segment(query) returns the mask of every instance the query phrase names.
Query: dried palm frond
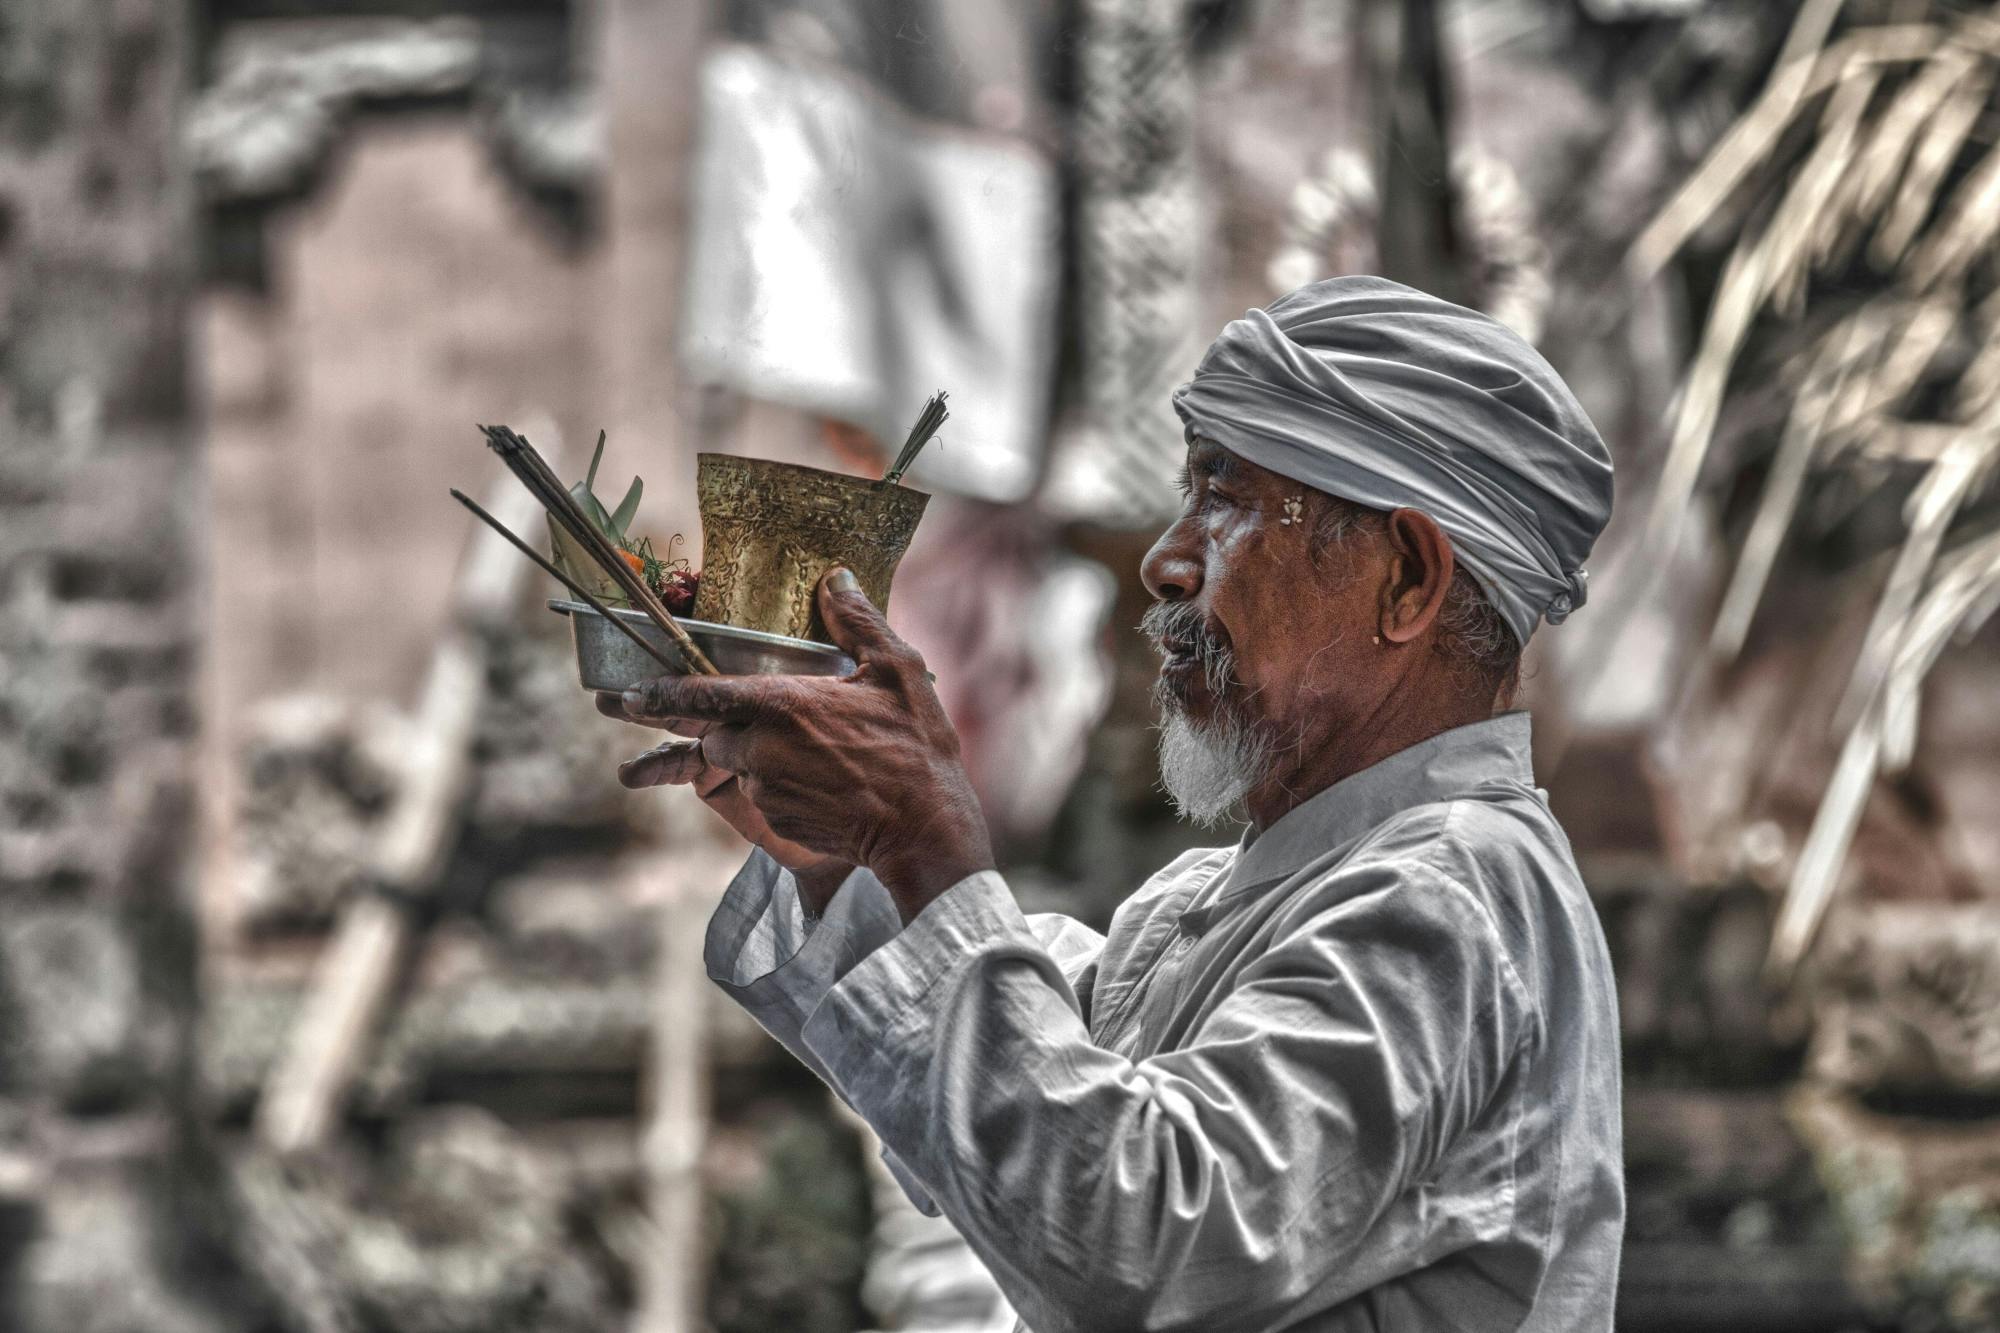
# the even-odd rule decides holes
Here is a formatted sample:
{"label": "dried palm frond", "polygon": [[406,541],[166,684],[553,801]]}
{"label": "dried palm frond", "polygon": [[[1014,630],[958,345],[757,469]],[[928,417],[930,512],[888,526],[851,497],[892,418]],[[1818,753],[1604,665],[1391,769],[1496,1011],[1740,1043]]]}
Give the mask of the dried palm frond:
{"label": "dried palm frond", "polygon": [[[1631,246],[1626,261],[1627,272],[1636,283],[1648,282],[1686,245],[1755,170],[1766,163],[1805,107],[1835,85],[1850,66],[1873,64],[1891,65],[1930,58],[1946,38],[1946,32],[1932,25],[1914,24],[1867,29],[1819,51],[1782,57],[1764,94],[1721,140],[1709,156]],[[1821,6],[1803,5],[1793,30],[1795,36],[1811,21]],[[1830,3],[1824,8],[1837,14],[1839,3]]]}
{"label": "dried palm frond", "polygon": [[1840,882],[1841,871],[1878,773],[1906,766],[1914,749],[1920,686],[1948,640],[1974,634],[2000,605],[2000,531],[1969,544],[1950,561],[1910,616],[1889,677],[1890,687],[1849,732],[1799,856],[1773,928],[1768,965],[1774,981],[1787,981],[1803,958]]}
{"label": "dried palm frond", "polygon": [[1911,496],[1906,509],[1908,532],[1898,551],[1865,635],[1845,694],[1835,714],[1836,725],[1851,725],[1874,699],[1887,663],[1904,637],[1905,624],[1928,578],[1949,526],[1976,480],[1992,460],[1995,438],[1981,431],[1957,434]]}
{"label": "dried palm frond", "polygon": [[1852,174],[1842,215],[1843,221],[1878,214],[1884,208],[1908,161],[1912,148],[1945,101],[1976,71],[1977,57],[1953,43],[1943,46],[1896,95],[1875,124],[1874,131]]}
{"label": "dried palm frond", "polygon": [[1838,215],[1833,206],[1842,181],[1854,170],[1863,117],[1880,83],[1881,71],[1869,65],[1850,66],[1836,86],[1823,113],[1813,149],[1799,170],[1767,229],[1777,256],[1771,276],[1770,302],[1782,316],[1794,317],[1803,311],[1808,281],[1816,266],[1816,257],[1832,250],[1833,237],[1824,245],[1816,243],[1821,220]]}
{"label": "dried palm frond", "polygon": [[1870,258],[1879,267],[1887,269],[1897,262],[1935,206],[1940,183],[1961,150],[1990,93],[1995,73],[1989,64],[1981,62],[1966,72],[1938,109],[1927,120],[1892,199],[1890,210],[1870,247]]}
{"label": "dried palm frond", "polygon": [[[1938,302],[1868,304],[1843,320],[1818,345],[1816,357],[1801,380],[1750,527],[1712,630],[1710,650],[1724,660],[1740,651],[1785,535],[1792,523],[1813,464],[1861,441],[1873,442],[1894,428],[1881,413],[1906,397],[1955,324],[1955,312]],[[1911,461],[1906,451],[1890,455],[1898,462]]]}
{"label": "dried palm frond", "polygon": [[1684,387],[1651,512],[1637,550],[1655,553],[1671,549],[1697,484],[1736,359],[1768,291],[1772,258],[1768,235],[1757,243],[1735,249],[1725,265],[1699,348]]}
{"label": "dried palm frond", "polygon": [[1995,148],[1965,177],[1944,206],[1941,220],[1910,258],[1910,281],[1921,289],[1962,278],[1976,260],[1991,250],[1996,235],[2000,235],[2000,148]]}
{"label": "dried palm frond", "polygon": [[1802,6],[1788,35],[1769,85],[1752,110],[1738,121],[1632,246],[1626,263],[1636,282],[1648,282],[1732,193],[1754,167],[1768,155],[1790,123],[1799,105],[1820,90],[1815,85],[1821,48],[1841,7],[1840,0],[1812,0]]}
{"label": "dried palm frond", "polygon": [[[1865,426],[1879,425],[1885,393],[1889,386],[1884,364],[1892,357],[1888,347],[1899,325],[1904,324],[1904,311],[1894,303],[1877,301],[1864,303],[1830,332],[1810,354],[1822,380],[1841,373],[1843,379],[1828,410],[1827,430],[1839,433],[1844,444],[1852,441]],[[1809,392],[1814,380],[1802,378],[1800,393]]]}
{"label": "dried palm frond", "polygon": [[1835,418],[1857,351],[1867,332],[1867,320],[1850,319],[1846,338],[1830,372],[1816,366],[1817,373],[1799,390],[1798,402],[1788,420],[1748,534],[1711,634],[1711,651],[1720,656],[1733,656],[1741,647],[1804,488],[1814,455]]}
{"label": "dried palm frond", "polygon": [[1872,711],[1847,737],[1799,855],[1785,896],[1773,925],[1767,968],[1773,982],[1787,982],[1812,941],[1834,890],[1877,775],[1881,746],[1880,720]]}
{"label": "dried palm frond", "polygon": [[1886,338],[1872,373],[1855,381],[1855,401],[1846,405],[1845,420],[1884,416],[1909,398],[1963,318],[1958,303],[1947,294],[1916,300],[1882,298],[1865,308],[1878,314]]}
{"label": "dried palm frond", "polygon": [[1873,418],[1856,431],[1849,447],[1848,463],[1851,468],[1871,478],[1886,478],[1890,473],[1911,467],[1934,465],[1962,432],[1962,428],[1951,424],[1899,422]]}
{"label": "dried palm frond", "polygon": [[1952,411],[1956,420],[1979,419],[2000,410],[2000,289],[1988,296],[1972,317],[1973,340],[1977,350],[1962,372],[1955,387]]}
{"label": "dried palm frond", "polygon": [[1936,580],[1908,621],[1905,638],[1886,677],[1881,706],[1883,725],[1882,770],[1893,773],[1905,769],[1914,757],[1922,683],[1944,648],[1951,642],[1964,643],[1977,633],[2000,605],[2000,532],[1993,532],[1965,546],[1940,565]]}
{"label": "dried palm frond", "polygon": [[[1749,192],[1745,229],[1727,257],[1673,420],[1665,460],[1639,551],[1659,569],[1692,505],[1731,382],[1758,318],[1767,314],[1802,325],[1801,348],[1784,368],[1792,398],[1750,527],[1709,638],[1715,661],[1739,652],[1815,473],[1840,468],[1864,484],[1837,489],[1859,495],[1897,472],[1923,471],[1903,511],[1904,530],[1834,721],[1845,732],[1839,759],[1801,856],[1772,950],[1773,965],[1785,970],[1803,954],[1831,895],[1880,765],[1908,761],[1920,684],[1954,626],[2000,600],[2000,560],[1985,537],[1939,565],[1960,514],[1994,475],[2000,450],[2000,149],[1984,141],[2000,85],[2000,10],[1966,15],[1941,2],[1930,7],[1936,22],[1856,27],[1829,40],[1837,13],[1804,5],[1766,89],[1632,248],[1633,272],[1654,272],[1736,193]],[[1824,274],[1839,277],[1838,312],[1815,310],[1815,282]],[[1855,302],[1857,254],[1877,268],[1877,290]]]}

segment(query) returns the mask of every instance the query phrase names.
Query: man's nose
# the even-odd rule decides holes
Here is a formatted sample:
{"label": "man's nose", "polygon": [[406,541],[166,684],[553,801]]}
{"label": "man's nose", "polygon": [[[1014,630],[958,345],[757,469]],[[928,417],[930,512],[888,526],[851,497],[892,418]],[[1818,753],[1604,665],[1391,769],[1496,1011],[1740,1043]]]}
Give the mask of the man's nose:
{"label": "man's nose", "polygon": [[1183,601],[1197,596],[1202,586],[1202,568],[1196,550],[1183,533],[1184,524],[1177,523],[1161,535],[1140,564],[1142,580],[1153,597],[1164,602]]}

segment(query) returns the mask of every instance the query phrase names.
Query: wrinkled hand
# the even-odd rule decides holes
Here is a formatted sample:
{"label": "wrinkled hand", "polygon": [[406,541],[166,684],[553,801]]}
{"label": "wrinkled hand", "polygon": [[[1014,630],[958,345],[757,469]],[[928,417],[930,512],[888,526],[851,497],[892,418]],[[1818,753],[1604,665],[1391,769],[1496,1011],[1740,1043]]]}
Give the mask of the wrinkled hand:
{"label": "wrinkled hand", "polygon": [[[799,873],[833,865],[835,859],[779,837],[744,793],[735,774],[708,763],[699,740],[669,740],[621,765],[617,774],[622,785],[632,789],[669,785],[691,785],[700,799],[749,842],[770,854],[781,866]],[[607,716],[630,721],[619,694],[599,692],[596,706]]]}
{"label": "wrinkled hand", "polygon": [[818,604],[832,639],[859,664],[848,677],[758,676],[726,677],[668,676],[647,682],[619,696],[600,696],[600,708],[631,721],[698,738],[699,747],[665,746],[626,765],[620,777],[630,787],[690,781],[717,812],[783,863],[809,872],[855,864],[870,868],[889,890],[905,922],[958,880],[993,865],[987,828],[960,760],[958,740],[914,650],[895,635],[846,570],[834,570],[820,583]]}

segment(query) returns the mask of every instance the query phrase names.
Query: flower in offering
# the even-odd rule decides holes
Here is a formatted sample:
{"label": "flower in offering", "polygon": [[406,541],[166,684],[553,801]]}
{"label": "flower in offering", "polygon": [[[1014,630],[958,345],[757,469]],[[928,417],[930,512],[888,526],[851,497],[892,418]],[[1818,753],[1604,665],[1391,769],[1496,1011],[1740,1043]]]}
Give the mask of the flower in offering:
{"label": "flower in offering", "polygon": [[686,615],[691,614],[698,588],[699,574],[687,567],[683,560],[680,567],[669,571],[658,587],[663,602],[675,615]]}
{"label": "flower in offering", "polygon": [[[635,575],[639,576],[673,615],[689,614],[699,578],[685,558],[659,559],[655,554],[650,539],[632,537],[630,532],[644,488],[642,479],[635,477],[615,509],[607,509],[594,490],[607,439],[601,431],[586,478],[572,486],[568,493],[587,522],[600,534]],[[631,607],[631,600],[553,519],[550,528],[555,562],[566,574],[592,591],[602,602],[615,607]],[[677,533],[669,543],[669,553],[683,538]]]}

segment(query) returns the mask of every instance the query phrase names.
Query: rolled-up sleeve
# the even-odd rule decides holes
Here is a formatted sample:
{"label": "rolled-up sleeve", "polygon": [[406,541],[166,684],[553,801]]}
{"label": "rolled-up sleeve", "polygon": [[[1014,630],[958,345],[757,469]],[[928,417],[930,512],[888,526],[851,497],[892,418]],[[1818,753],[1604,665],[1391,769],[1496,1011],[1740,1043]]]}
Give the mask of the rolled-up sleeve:
{"label": "rolled-up sleeve", "polygon": [[965,879],[847,969],[806,1016],[798,1035],[810,1057],[968,1238],[1029,1326],[1043,1333],[1103,1328],[1269,1330],[1390,1276],[1356,1260],[1363,1239],[1405,1187],[1422,1180],[1503,1080],[1527,1021],[1524,995],[1486,910],[1454,882],[1416,866],[1341,871],[1318,889],[1182,1049],[1135,1062],[1094,1044],[1069,977],[994,873]]}
{"label": "rolled-up sleeve", "polygon": [[896,936],[902,923],[884,887],[866,870],[858,870],[842,883],[817,925],[807,927],[793,875],[760,849],[754,850],[730,884],[709,923],[704,942],[704,963],[708,976],[759,1022],[772,1036],[826,1079],[828,1071],[801,1038],[801,1028],[833,986],[870,954]]}
{"label": "rolled-up sleeve", "polygon": [[[803,1039],[802,1028],[836,985],[904,928],[888,891],[871,872],[859,868],[841,884],[818,922],[809,926],[800,905],[795,877],[761,849],[756,849],[731,882],[710,921],[703,944],[706,974],[778,1041],[839,1093],[846,1096],[820,1055]],[[1103,943],[1102,937],[1068,917],[1044,913],[1024,928],[1065,975],[1065,993],[1075,995],[1074,985],[1087,985]],[[919,1210],[935,1216],[938,1207],[889,1144],[884,1144],[884,1160]]]}

